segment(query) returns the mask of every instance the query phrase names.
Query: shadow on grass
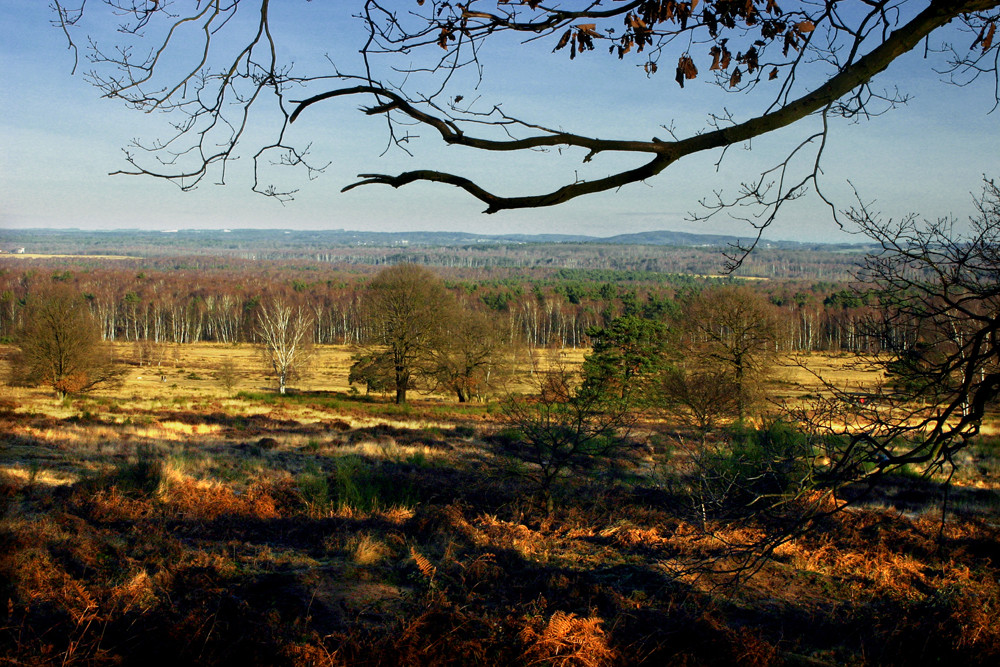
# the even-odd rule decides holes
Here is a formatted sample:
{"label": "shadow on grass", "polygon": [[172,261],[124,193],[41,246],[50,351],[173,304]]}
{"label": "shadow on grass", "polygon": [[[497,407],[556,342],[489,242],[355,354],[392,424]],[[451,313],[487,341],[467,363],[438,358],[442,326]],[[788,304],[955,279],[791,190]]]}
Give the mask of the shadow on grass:
{"label": "shadow on grass", "polygon": [[1000,514],[1000,489],[951,485],[947,486],[939,481],[916,475],[885,475],[868,483],[849,485],[838,494],[855,505],[893,508],[912,516],[935,512],[940,513],[947,496],[947,509],[949,516],[974,517],[994,517]]}

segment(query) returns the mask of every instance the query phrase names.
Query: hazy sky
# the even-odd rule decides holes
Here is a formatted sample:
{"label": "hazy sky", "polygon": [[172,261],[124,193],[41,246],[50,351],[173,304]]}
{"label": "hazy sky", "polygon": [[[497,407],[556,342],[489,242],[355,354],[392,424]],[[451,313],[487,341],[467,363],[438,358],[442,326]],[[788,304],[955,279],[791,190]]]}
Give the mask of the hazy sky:
{"label": "hazy sky", "polygon": [[[150,140],[163,134],[164,116],[138,113],[101,98],[85,80],[86,62],[71,76],[73,60],[44,0],[0,0],[0,200],[0,227],[171,228],[271,228],[384,230],[461,230],[479,233],[582,233],[600,236],[661,229],[695,232],[749,234],[746,224],[725,218],[699,223],[686,220],[700,198],[754,178],[808,131],[803,126],[732,149],[716,171],[717,153],[684,159],[647,183],[631,185],[616,192],[581,198],[554,208],[484,215],[482,203],[449,186],[413,185],[398,190],[374,185],[340,193],[361,172],[387,173],[429,167],[475,176],[504,194],[534,194],[576,174],[598,176],[641,160],[600,156],[584,168],[580,151],[513,158],[442,146],[427,129],[414,144],[415,158],[393,151],[383,156],[386,140],[383,121],[357,113],[362,100],[344,100],[313,107],[293,126],[294,138],[314,142],[313,159],[332,164],[320,178],[308,182],[301,173],[281,175],[288,185],[301,188],[296,200],[284,205],[250,192],[250,183],[237,164],[224,187],[208,180],[195,192],[182,192],[171,183],[145,178],[107,175],[126,166],[120,150],[134,137]],[[983,175],[1000,177],[1000,111],[990,114],[992,90],[983,84],[963,89],[944,84],[918,52],[894,64],[879,82],[914,96],[907,106],[861,124],[835,123],[824,167],[826,187],[845,205],[850,203],[848,180],[890,216],[917,212],[930,219],[951,214],[965,219]],[[681,91],[668,71],[648,79],[639,69],[612,59],[599,49],[569,64],[564,53],[550,54],[544,49],[491,48],[483,54],[486,81],[477,91],[470,82],[466,96],[501,102],[510,115],[584,134],[644,139],[665,134],[661,126],[673,123],[681,135],[703,128],[707,111],[719,111],[715,88],[699,78]],[[356,53],[364,36],[345,9],[358,4],[339,0],[334,4],[289,2],[307,20],[275,26],[299,64],[328,54],[342,70],[360,71]],[[811,196],[788,207],[766,236],[794,240],[852,240],[833,225],[828,211]],[[531,64],[534,58],[548,58],[558,66],[541,68]],[[723,102],[739,114],[742,101],[732,95]],[[972,41],[962,34],[955,42]]]}

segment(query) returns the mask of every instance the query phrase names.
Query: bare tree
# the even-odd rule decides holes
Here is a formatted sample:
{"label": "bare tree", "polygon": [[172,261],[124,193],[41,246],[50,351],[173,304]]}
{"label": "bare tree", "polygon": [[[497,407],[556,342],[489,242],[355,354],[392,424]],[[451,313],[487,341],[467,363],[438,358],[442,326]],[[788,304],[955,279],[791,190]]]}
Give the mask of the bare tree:
{"label": "bare tree", "polygon": [[703,432],[707,432],[715,428],[720,420],[738,418],[740,402],[739,398],[741,391],[734,381],[731,371],[716,365],[691,363],[670,367],[660,374],[656,393],[660,407],[682,422]]}
{"label": "bare tree", "polygon": [[313,323],[309,309],[300,305],[294,305],[280,297],[272,297],[261,301],[258,307],[256,331],[259,341],[258,348],[265,363],[277,380],[279,393],[285,394],[288,381],[302,372],[305,363],[312,353],[312,337]]}
{"label": "bare tree", "polygon": [[84,392],[103,386],[114,386],[120,383],[125,370],[115,363],[112,347],[102,340],[99,326],[83,296],[66,285],[53,285],[29,296],[25,309],[24,324],[16,333],[14,341],[17,348],[10,358],[10,380],[11,384],[44,385],[50,387],[60,396]]}
{"label": "bare tree", "polygon": [[775,311],[761,295],[744,286],[726,286],[707,290],[691,301],[685,311],[683,326],[684,335],[683,358],[678,361],[682,367],[690,365],[711,368],[709,375],[729,384],[735,392],[735,405],[738,418],[743,420],[759,398],[762,380],[769,374],[772,361],[776,353],[777,320]]}
{"label": "bare tree", "polygon": [[221,361],[214,375],[215,379],[219,384],[227,393],[232,394],[238,383],[241,376],[236,364],[231,358],[227,357]]}
{"label": "bare tree", "polygon": [[834,398],[799,416],[818,431],[843,435],[829,454],[833,462],[827,476],[833,481],[852,480],[896,470],[905,465],[921,465],[928,473],[943,469],[954,471],[954,457],[979,431],[981,422],[1000,394],[1000,188],[992,181],[986,181],[967,233],[961,233],[953,219],[922,223],[914,214],[897,221],[886,220],[862,203],[847,214],[882,249],[869,257],[859,276],[861,285],[878,299],[880,313],[867,324],[867,333],[878,345],[879,352],[863,359],[866,368],[883,371],[887,381],[868,390],[862,400],[845,388],[830,386]]}
{"label": "bare tree", "polygon": [[511,350],[503,330],[495,318],[481,312],[456,307],[450,319],[445,321],[430,349],[429,372],[439,389],[452,392],[461,403],[486,395],[501,388],[508,379],[512,371]]}
{"label": "bare tree", "polygon": [[[814,526],[817,519],[842,510],[848,504],[833,499],[847,484],[876,479],[911,465],[926,474],[945,473],[943,514],[947,510],[948,482],[957,465],[956,456],[978,433],[984,416],[995,410],[1000,388],[1000,191],[993,181],[986,181],[966,232],[952,219],[924,223],[912,214],[898,221],[886,220],[862,202],[845,215],[881,247],[867,259],[859,273],[857,290],[876,302],[875,311],[864,329],[875,351],[858,362],[868,371],[880,371],[886,380],[864,388],[827,385],[830,396],[787,411],[792,422],[778,421],[758,430],[736,429],[722,438],[681,445],[687,452],[687,468],[680,476],[694,502],[690,510],[707,536],[719,537],[719,528],[725,528],[723,555],[732,574],[741,576],[755,572],[775,548]],[[687,562],[689,568],[719,567],[716,558]],[[739,526],[754,527],[753,531],[731,537]]]}
{"label": "bare tree", "polygon": [[[401,186],[420,181],[455,185],[484,203],[487,211],[556,205],[578,197],[650,179],[689,155],[725,148],[792,126],[801,127],[798,143],[784,160],[747,181],[731,199],[719,195],[706,202],[710,213],[743,203],[756,206],[752,221],[763,229],[783,204],[802,195],[808,185],[820,191],[821,161],[831,123],[838,118],[852,121],[881,114],[905,102],[908,96],[878,79],[899,58],[923,43],[931,67],[961,86],[984,79],[997,101],[998,0],[775,0],[681,2],[676,0],[634,0],[609,3],[587,0],[550,4],[533,0],[405,1],[363,0],[356,3],[362,62],[355,73],[344,72],[280,39],[279,22],[308,21],[316,7],[293,8],[266,0],[191,3],[55,0],[55,25],[64,31],[75,53],[77,29],[118,31],[110,40],[91,38],[89,77],[105,96],[140,110],[174,114],[169,136],[133,146],[126,154],[128,173],[166,178],[189,190],[213,173],[221,182],[241,143],[263,135],[254,125],[258,108],[273,124],[269,137],[252,145],[254,191],[286,200],[296,191],[264,183],[261,169],[270,163],[305,168],[311,177],[325,167],[308,161],[308,147],[290,139],[289,123],[331,101],[360,95],[373,101],[363,112],[384,119],[391,141],[408,153],[417,125],[433,131],[444,143],[489,152],[527,152],[550,149],[553,161],[580,158],[587,164],[606,154],[632,154],[644,162],[599,177],[581,178],[573,168],[564,185],[547,192],[505,196],[461,175],[427,168],[393,174],[364,173],[350,188],[366,184]],[[512,44],[507,52],[524,57],[527,68],[566,68],[568,61],[607,52],[613,60],[643,68],[649,77],[666,68],[680,85],[704,75],[723,90],[746,96],[748,112],[735,112],[719,101],[705,111],[705,125],[684,136],[659,128],[637,129],[633,137],[589,136],[560,129],[568,119],[532,120],[513,117],[492,101],[468,100],[454,88],[464,67],[482,79],[487,43]],[[559,52],[546,62],[538,47]],[[299,71],[318,61],[320,69]]]}
{"label": "bare tree", "polygon": [[357,363],[364,363],[372,369],[392,369],[388,385],[395,390],[396,404],[406,403],[407,392],[419,376],[426,373],[431,352],[440,335],[443,323],[449,319],[455,304],[440,279],[430,270],[414,264],[400,264],[383,270],[373,278],[366,289],[364,305],[366,318],[372,332],[372,346],[357,357]]}

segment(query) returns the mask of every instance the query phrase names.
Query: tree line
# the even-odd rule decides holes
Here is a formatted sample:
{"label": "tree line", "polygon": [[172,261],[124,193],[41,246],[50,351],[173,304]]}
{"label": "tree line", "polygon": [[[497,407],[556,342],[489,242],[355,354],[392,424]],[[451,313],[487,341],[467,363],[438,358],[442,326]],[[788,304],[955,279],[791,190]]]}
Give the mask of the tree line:
{"label": "tree line", "polygon": [[[23,321],[30,294],[51,282],[70,285],[83,294],[99,325],[103,340],[181,344],[194,342],[251,343],[260,341],[255,324],[263,297],[274,294],[309,311],[311,324],[310,341],[315,344],[364,345],[376,335],[364,304],[365,287],[371,280],[371,274],[354,271],[320,271],[315,268],[253,271],[251,266],[220,269],[79,268],[70,262],[71,268],[18,270],[12,264],[0,269],[0,340],[10,340]],[[604,326],[623,314],[658,319],[678,316],[687,302],[698,299],[702,291],[734,280],[624,271],[558,269],[541,275],[516,277],[503,273],[472,277],[435,268],[444,281],[444,288],[462,308],[491,318],[509,343],[531,347],[590,348],[593,342],[587,331]],[[872,312],[870,299],[853,291],[847,282],[768,281],[747,282],[748,288],[772,304],[778,322],[775,346],[781,351],[866,351],[873,342],[862,334],[861,324]]]}

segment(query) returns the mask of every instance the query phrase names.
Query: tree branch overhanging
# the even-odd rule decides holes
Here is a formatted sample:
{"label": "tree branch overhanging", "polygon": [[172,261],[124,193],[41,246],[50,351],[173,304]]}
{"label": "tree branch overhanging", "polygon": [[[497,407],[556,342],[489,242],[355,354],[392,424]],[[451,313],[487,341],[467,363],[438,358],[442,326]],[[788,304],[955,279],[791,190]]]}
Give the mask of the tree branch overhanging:
{"label": "tree branch overhanging", "polygon": [[[732,205],[756,205],[763,211],[752,216],[758,232],[767,226],[783,203],[800,195],[809,184],[819,191],[820,160],[830,117],[865,118],[905,102],[905,93],[877,91],[872,80],[895,60],[951,21],[959,20],[970,33],[968,53],[953,47],[950,75],[962,84],[996,70],[1000,46],[994,38],[999,0],[853,0],[777,3],[767,0],[742,3],[714,0],[692,3],[667,0],[603,3],[592,0],[569,0],[553,8],[533,0],[470,0],[462,5],[434,0],[412,0],[408,8],[367,0],[355,17],[363,22],[367,39],[362,47],[363,75],[315,71],[299,74],[279,59],[281,35],[272,29],[273,15],[293,11],[268,0],[228,0],[185,7],[169,3],[102,0],[71,7],[69,0],[54,0],[58,26],[74,49],[73,30],[102,4],[117,22],[121,42],[110,51],[91,41],[89,78],[105,94],[140,110],[174,113],[171,134],[160,142],[137,142],[125,157],[133,168],[115,173],[154,176],[191,190],[212,173],[225,183],[228,165],[241,157],[238,146],[255,138],[259,113],[274,99],[280,116],[270,121],[271,137],[247,153],[253,160],[253,190],[286,201],[296,189],[268,184],[263,166],[304,166],[311,179],[325,168],[310,164],[289,130],[300,115],[326,100],[368,94],[376,100],[365,112],[385,118],[389,144],[409,153],[407,124],[433,128],[445,144],[495,153],[582,147],[586,163],[605,153],[647,155],[643,164],[598,178],[573,180],[545,193],[506,197],[461,174],[421,169],[395,174],[367,172],[343,191],[370,184],[400,186],[421,181],[454,185],[486,204],[486,212],[557,205],[584,195],[611,190],[656,176],[684,156],[740,144],[822,113],[823,123],[772,173],[781,175],[776,189],[768,193],[767,172]],[[675,80],[682,87],[706,67],[716,86],[739,94],[762,88],[768,99],[759,115],[737,120],[731,113],[709,113],[706,131],[685,137],[637,139],[586,136],[522,121],[501,111],[497,103],[485,114],[451,93],[457,72],[471,66],[483,81],[482,46],[504,34],[517,35],[522,45],[551,39],[555,51],[580,59],[604,44],[617,60],[636,59],[648,76],[654,76],[669,50],[680,51]],[[790,158],[808,144],[819,149],[808,174],[791,174]],[[289,100],[291,89],[303,90],[302,99]],[[278,153],[279,159],[266,162],[263,156]],[[423,86],[432,92],[415,94]]]}
{"label": "tree branch overhanging", "polygon": [[656,157],[641,167],[599,179],[572,183],[545,194],[513,197],[497,196],[469,179],[455,174],[429,170],[408,171],[397,175],[361,174],[362,180],[346,187],[344,191],[367,184],[385,184],[397,188],[418,181],[438,182],[457,186],[487,204],[486,214],[509,209],[542,207],[557,205],[583,195],[607,191],[654,177],[683,156],[740,143],[788,126],[829,106],[852,91],[868,83],[900,56],[916,47],[924,38],[962,13],[988,8],[998,3],[982,0],[972,0],[958,3],[934,2],[910,21],[894,31],[877,47],[810,92],[770,112],[734,125],[675,141],[623,141],[589,138],[569,133],[557,132],[520,139],[500,141],[471,137],[462,132],[454,121],[421,110],[397,93],[377,86],[358,86],[330,91],[298,102],[290,118],[293,122],[303,110],[322,101],[348,95],[369,94],[390,100],[368,110],[370,114],[399,112],[438,131],[446,143],[490,151],[516,151],[542,147],[563,146],[588,148],[590,155],[605,151],[636,153],[654,153]]}

